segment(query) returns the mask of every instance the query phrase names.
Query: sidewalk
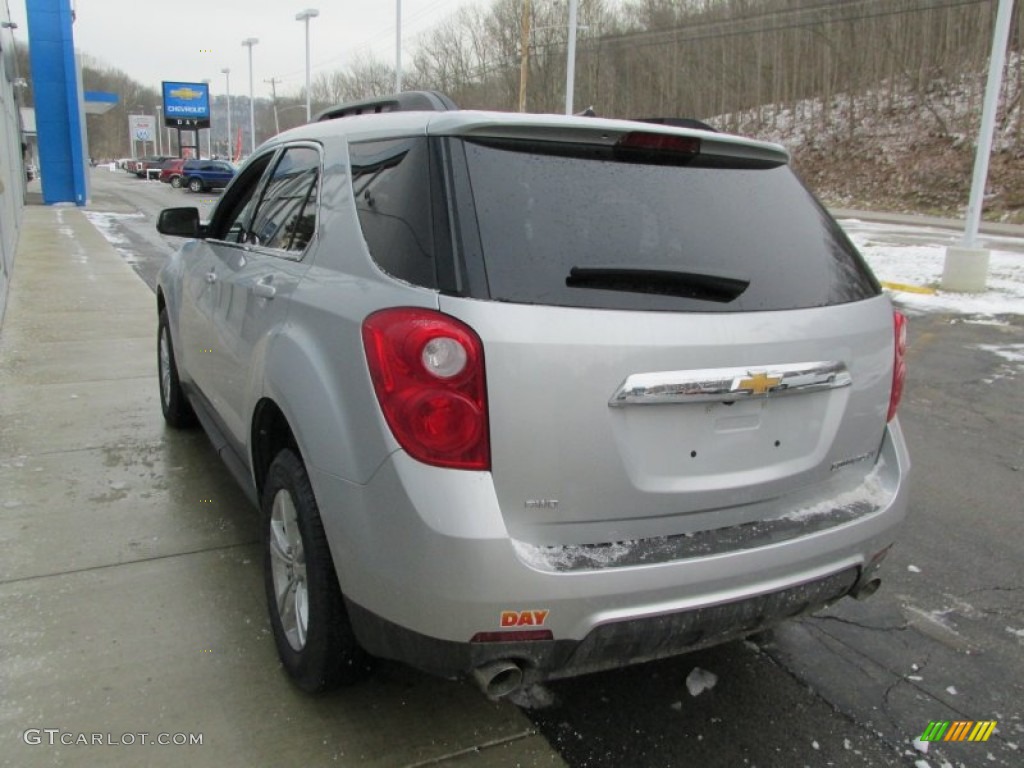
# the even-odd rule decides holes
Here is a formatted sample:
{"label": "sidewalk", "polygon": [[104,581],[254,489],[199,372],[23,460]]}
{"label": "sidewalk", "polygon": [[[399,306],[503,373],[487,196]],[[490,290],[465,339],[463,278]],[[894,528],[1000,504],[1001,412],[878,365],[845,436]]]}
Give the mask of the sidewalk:
{"label": "sidewalk", "polygon": [[[78,209],[29,206],[26,210],[6,313],[0,333],[0,698],[0,764],[137,766],[366,765],[550,766],[563,764],[514,705],[489,703],[472,685],[431,678],[397,665],[384,664],[367,684],[315,699],[294,690],[278,666],[264,606],[256,516],[200,432],[178,433],[164,428],[158,400],[155,358],[155,303],[152,293]],[[161,733],[174,742],[201,734],[202,746],[154,745]]]}

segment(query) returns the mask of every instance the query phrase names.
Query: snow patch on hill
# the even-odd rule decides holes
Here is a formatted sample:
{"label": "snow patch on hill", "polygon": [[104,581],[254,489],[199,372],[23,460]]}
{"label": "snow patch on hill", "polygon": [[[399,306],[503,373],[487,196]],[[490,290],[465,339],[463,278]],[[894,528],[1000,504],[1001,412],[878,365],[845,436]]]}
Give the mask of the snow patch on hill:
{"label": "snow patch on hill", "polygon": [[[708,121],[720,129],[783,144],[793,155],[793,165],[814,191],[830,205],[962,216],[968,199],[985,85],[985,74],[966,74],[953,81],[934,80],[923,93],[904,80],[883,83],[864,94],[840,94],[826,100],[817,97],[788,104],[767,105],[712,118]],[[986,195],[986,219],[1024,222],[1024,118],[1021,113],[1024,90],[1024,63],[1016,53],[1009,57],[1003,84]]]}

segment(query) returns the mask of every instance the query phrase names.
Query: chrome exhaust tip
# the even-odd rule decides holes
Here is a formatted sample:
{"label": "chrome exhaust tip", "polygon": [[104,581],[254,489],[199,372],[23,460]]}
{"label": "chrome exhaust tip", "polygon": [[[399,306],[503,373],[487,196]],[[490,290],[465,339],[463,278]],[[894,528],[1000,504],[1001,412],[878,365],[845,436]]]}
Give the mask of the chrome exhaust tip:
{"label": "chrome exhaust tip", "polygon": [[518,690],[523,685],[523,670],[516,662],[509,660],[499,660],[490,662],[473,669],[472,674],[474,680],[483,693],[492,699],[500,699]]}
{"label": "chrome exhaust tip", "polygon": [[866,582],[854,586],[850,593],[851,596],[858,600],[864,600],[872,596],[879,589],[881,582],[881,578],[874,578]]}

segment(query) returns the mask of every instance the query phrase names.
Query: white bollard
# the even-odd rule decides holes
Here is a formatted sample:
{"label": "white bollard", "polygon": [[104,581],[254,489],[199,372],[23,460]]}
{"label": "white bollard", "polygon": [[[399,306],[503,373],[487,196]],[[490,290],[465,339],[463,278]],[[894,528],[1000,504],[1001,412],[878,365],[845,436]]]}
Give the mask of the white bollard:
{"label": "white bollard", "polygon": [[981,248],[971,248],[960,246],[951,246],[947,248],[941,284],[941,288],[946,291],[963,292],[984,292],[987,287],[986,283],[990,256],[990,250]]}

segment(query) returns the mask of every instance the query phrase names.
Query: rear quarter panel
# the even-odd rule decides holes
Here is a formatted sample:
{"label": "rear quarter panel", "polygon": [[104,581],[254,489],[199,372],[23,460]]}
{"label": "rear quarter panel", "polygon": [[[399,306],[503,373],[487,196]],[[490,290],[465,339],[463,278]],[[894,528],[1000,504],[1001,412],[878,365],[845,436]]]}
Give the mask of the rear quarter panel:
{"label": "rear quarter panel", "polygon": [[351,483],[364,484],[398,446],[384,422],[370,381],[361,335],[363,319],[374,311],[391,306],[437,307],[437,293],[401,283],[384,275],[373,265],[355,213],[344,139],[324,140],[325,173],[321,189],[321,205],[315,244],[305,258],[313,262],[293,296],[288,318],[267,354],[262,395],[274,400],[287,417],[306,463]]}

